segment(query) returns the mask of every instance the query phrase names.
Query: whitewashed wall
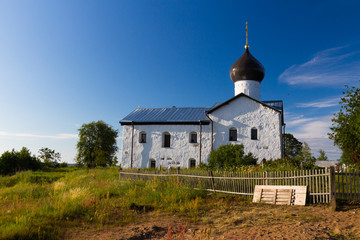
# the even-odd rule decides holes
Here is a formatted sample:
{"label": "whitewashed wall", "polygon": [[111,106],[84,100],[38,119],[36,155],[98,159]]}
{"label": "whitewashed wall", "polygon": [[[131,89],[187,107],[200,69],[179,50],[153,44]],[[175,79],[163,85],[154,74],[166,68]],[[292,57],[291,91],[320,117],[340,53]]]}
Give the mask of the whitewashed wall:
{"label": "whitewashed wall", "polygon": [[[214,148],[217,148],[221,145],[229,143],[229,142],[235,144],[242,143],[246,153],[251,152],[257,157],[259,162],[263,159],[276,159],[281,157],[281,150],[282,146],[281,141],[281,114],[274,110],[244,96],[235,99],[228,104],[216,110],[210,114],[210,118],[214,121]],[[237,141],[229,141],[229,129],[234,126],[237,130]],[[251,128],[255,126],[258,130],[258,140],[251,140]]]}
{"label": "whitewashed wall", "polygon": [[[259,162],[263,159],[276,159],[281,157],[282,142],[281,135],[281,114],[274,110],[244,96],[233,100],[228,104],[216,110],[209,115],[214,122],[214,149],[216,149],[221,145],[230,143],[235,144],[243,144],[246,153],[251,152],[257,157]],[[149,167],[150,158],[156,160],[156,167],[166,167],[170,164],[172,166],[179,166],[183,168],[189,167],[189,159],[195,159],[198,167],[200,159],[200,125],[134,125],[133,168],[144,168]],[[122,159],[121,163],[124,168],[130,168],[131,160],[131,146],[132,126],[126,124],[123,128],[122,153]],[[211,125],[202,125],[202,139],[201,162],[206,163],[211,150]],[[169,132],[171,136],[171,148],[163,148],[163,132]],[[237,141],[229,141],[229,129],[233,127],[237,128]],[[258,131],[258,140],[251,140],[251,128],[256,127]],[[147,135],[146,143],[139,143],[139,136],[141,131],[145,131]],[[190,132],[197,132],[197,143],[190,143]]]}
{"label": "whitewashed wall", "polygon": [[234,87],[235,85],[235,96],[241,93],[243,93],[255,99],[260,100],[260,82],[255,80],[243,80],[235,82]]}
{"label": "whitewashed wall", "polygon": [[[167,167],[169,164],[173,166],[179,166],[183,168],[189,168],[189,159],[196,159],[196,165],[198,165],[200,160],[200,125],[134,125],[134,137],[133,160],[133,168],[142,168],[149,167],[150,158],[156,160],[156,167]],[[121,163],[124,168],[130,168],[131,160],[131,142],[132,126],[126,124],[123,128],[122,153],[122,159]],[[211,149],[211,130],[210,125],[202,125],[202,151],[201,161],[206,162]],[[169,132],[171,136],[171,141],[170,148],[166,148],[162,147],[163,143],[162,137],[164,132]],[[139,135],[141,131],[145,131],[147,135],[146,143],[139,143]],[[190,132],[197,132],[197,143],[190,143]]]}

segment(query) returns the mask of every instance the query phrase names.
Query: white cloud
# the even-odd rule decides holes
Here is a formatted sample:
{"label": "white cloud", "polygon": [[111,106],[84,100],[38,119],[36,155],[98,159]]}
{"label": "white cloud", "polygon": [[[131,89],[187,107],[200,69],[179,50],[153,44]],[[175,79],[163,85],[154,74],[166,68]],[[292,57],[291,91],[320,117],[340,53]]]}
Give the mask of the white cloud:
{"label": "white cloud", "polygon": [[283,72],[279,77],[279,81],[288,83],[290,85],[325,86],[341,86],[360,80],[360,70],[359,51],[351,51],[348,46],[333,48],[318,52],[309,61],[302,64],[297,64],[290,67]]}
{"label": "white cloud", "polygon": [[335,160],[340,158],[341,152],[338,147],[334,146],[332,141],[328,137],[328,132],[330,132],[331,121],[332,115],[309,118],[306,118],[302,115],[296,117],[293,113],[288,123],[287,124],[288,128],[288,132],[292,133],[296,138],[303,142],[307,142],[312,150],[312,153],[317,157],[319,149],[323,149],[329,157],[329,160]]}
{"label": "white cloud", "polygon": [[52,135],[43,135],[27,133],[12,133],[8,132],[0,131],[0,136],[11,137],[21,137],[36,138],[55,139],[74,139],[78,138],[78,136],[77,134],[73,134],[63,133]]}
{"label": "white cloud", "polygon": [[299,103],[298,102],[297,107],[304,108],[314,107],[315,108],[325,108],[329,107],[338,106],[339,104],[340,98],[341,97],[337,96],[329,99],[318,100],[313,102],[303,103]]}
{"label": "white cloud", "polygon": [[331,116],[324,116],[326,117],[314,118],[310,121],[309,121],[305,124],[303,124],[301,128],[297,133],[297,137],[302,138],[326,138],[328,137],[327,133],[331,130],[329,128],[331,124]]}
{"label": "white cloud", "polygon": [[285,110],[286,124],[286,126],[292,128],[290,127],[295,127],[299,126],[299,124],[305,123],[313,120],[313,118],[305,118],[304,115],[300,115],[292,112],[289,112]]}
{"label": "white cloud", "polygon": [[297,118],[299,119],[294,119],[289,121],[285,124],[288,124],[286,125],[290,127],[294,126],[298,126],[300,124],[308,122],[313,120],[313,118]]}

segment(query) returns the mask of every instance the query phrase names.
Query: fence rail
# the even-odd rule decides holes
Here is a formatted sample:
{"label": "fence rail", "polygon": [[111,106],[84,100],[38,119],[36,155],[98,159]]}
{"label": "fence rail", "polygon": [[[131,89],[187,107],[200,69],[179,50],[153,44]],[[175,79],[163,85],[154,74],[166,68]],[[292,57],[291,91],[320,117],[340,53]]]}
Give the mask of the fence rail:
{"label": "fence rail", "polygon": [[355,199],[359,200],[360,198],[360,173],[358,169],[341,169],[341,168],[335,173],[336,185],[336,195],[339,197],[349,199]]}
{"label": "fence rail", "polygon": [[253,197],[255,185],[279,185],[302,186],[308,186],[307,202],[316,203],[330,203],[332,196],[335,196],[334,189],[335,189],[331,180],[331,169],[304,170],[296,171],[268,172],[253,172],[249,173],[245,172],[214,171],[196,170],[189,170],[185,169],[167,173],[159,171],[147,171],[143,172],[134,170],[119,171],[120,178],[137,180],[141,179],[146,180],[151,180],[155,178],[164,180],[173,179],[194,188],[200,188],[209,191],[236,194],[251,197]]}

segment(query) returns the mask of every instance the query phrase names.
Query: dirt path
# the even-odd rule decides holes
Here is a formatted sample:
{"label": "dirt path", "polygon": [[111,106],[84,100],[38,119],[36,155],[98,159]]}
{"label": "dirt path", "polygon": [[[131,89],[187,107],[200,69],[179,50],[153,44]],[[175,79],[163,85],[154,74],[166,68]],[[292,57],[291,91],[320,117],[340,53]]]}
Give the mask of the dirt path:
{"label": "dirt path", "polygon": [[[180,216],[170,215],[156,211],[144,213],[138,213],[137,221],[123,226],[116,226],[116,224],[106,225],[101,229],[94,226],[88,226],[87,229],[81,228],[74,228],[66,230],[64,239],[128,239],[132,240],[149,239],[360,239],[360,207],[353,207],[335,212],[326,206],[307,206],[303,207],[293,206],[278,206],[255,204],[239,204],[231,202],[224,202],[223,204],[219,204],[218,208],[207,212],[203,212],[197,222],[189,222],[185,231],[184,229],[188,220]],[[172,231],[169,231],[169,226],[171,226]]]}

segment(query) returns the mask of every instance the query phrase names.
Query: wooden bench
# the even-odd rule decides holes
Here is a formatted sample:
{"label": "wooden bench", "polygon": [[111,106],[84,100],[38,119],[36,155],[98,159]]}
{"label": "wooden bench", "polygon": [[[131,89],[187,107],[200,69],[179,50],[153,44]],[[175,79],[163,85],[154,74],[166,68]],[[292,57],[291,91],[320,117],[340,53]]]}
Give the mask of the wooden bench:
{"label": "wooden bench", "polygon": [[306,200],[307,186],[285,186],[263,185],[256,185],[254,191],[253,202],[262,202],[270,204],[274,204],[301,205],[305,206]]}

